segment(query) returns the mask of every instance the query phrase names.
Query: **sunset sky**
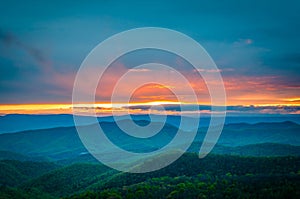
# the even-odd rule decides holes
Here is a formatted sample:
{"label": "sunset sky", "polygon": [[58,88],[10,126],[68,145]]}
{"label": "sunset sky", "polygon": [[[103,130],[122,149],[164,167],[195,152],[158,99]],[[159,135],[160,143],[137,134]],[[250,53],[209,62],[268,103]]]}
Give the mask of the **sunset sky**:
{"label": "sunset sky", "polygon": [[[223,78],[227,96],[227,103],[229,111],[256,113],[295,114],[300,114],[300,2],[296,0],[292,1],[260,1],[256,0],[234,1],[198,1],[151,1],[147,2],[135,1],[97,1],[87,4],[83,1],[43,2],[29,1],[23,4],[18,1],[5,1],[1,2],[0,23],[0,114],[19,113],[39,114],[44,113],[71,113],[72,94],[73,84],[76,74],[82,62],[91,50],[102,41],[114,34],[133,28],[146,27],[161,27],[177,30],[191,37],[201,44],[213,59],[220,71],[204,71],[208,73],[220,72]],[[209,95],[204,82],[192,67],[182,58],[169,53],[152,50],[147,50],[140,52],[135,52],[120,58],[113,63],[99,84],[96,96],[98,111],[104,113],[111,111],[110,97],[115,84],[120,77],[127,71],[131,71],[140,79],[155,77],[157,81],[167,77],[170,71],[161,71],[157,69],[132,69],[138,65],[147,62],[158,62],[171,66],[182,73],[188,80],[198,96],[198,102],[202,107],[203,112],[209,111],[207,107],[210,103]],[[179,102],[170,89],[174,86],[184,94],[185,87],[170,79],[170,85],[149,84],[140,87],[133,93],[130,103],[131,108],[121,102],[113,107],[121,112],[129,110],[133,113],[148,113],[149,106],[161,104],[171,104],[166,113],[173,113],[177,104],[191,105],[188,97]],[[122,84],[120,89],[126,96],[128,84],[135,84],[136,79],[126,84]]]}

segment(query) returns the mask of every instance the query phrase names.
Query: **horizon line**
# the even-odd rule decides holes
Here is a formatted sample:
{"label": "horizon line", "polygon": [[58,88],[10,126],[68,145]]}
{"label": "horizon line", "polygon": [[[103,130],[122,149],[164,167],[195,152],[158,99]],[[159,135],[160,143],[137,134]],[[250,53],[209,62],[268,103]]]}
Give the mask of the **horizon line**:
{"label": "horizon line", "polygon": [[[112,114],[112,112],[119,114],[137,114],[141,115],[145,114],[149,114],[149,109],[152,114],[162,114],[162,110],[156,107],[164,107],[164,109],[168,109],[163,115],[177,115],[181,113],[179,110],[173,107],[180,106],[197,106],[206,108],[213,107],[226,107],[228,113],[237,114],[235,113],[260,114],[300,114],[300,104],[249,104],[245,105],[235,104],[227,104],[222,106],[218,105],[214,105],[203,103],[188,103],[184,102],[164,101],[151,101],[153,102],[148,102],[140,103],[142,102],[120,103],[98,103],[82,104],[60,103],[48,103],[14,104],[0,104],[0,115],[17,114],[36,114],[34,115],[43,114],[75,114],[73,113],[89,114],[94,113],[106,115]],[[214,113],[207,109],[199,110],[198,110],[200,114],[216,114]],[[170,109],[171,106],[174,109]],[[197,112],[191,112],[192,114]]]}

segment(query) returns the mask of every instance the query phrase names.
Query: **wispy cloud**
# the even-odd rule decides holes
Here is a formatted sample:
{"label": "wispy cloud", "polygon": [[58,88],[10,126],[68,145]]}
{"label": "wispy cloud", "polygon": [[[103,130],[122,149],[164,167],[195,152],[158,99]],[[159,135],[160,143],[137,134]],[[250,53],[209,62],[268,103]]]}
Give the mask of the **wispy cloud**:
{"label": "wispy cloud", "polygon": [[32,57],[36,62],[46,70],[48,69],[49,65],[49,61],[42,51],[22,41],[16,36],[13,33],[9,32],[5,32],[4,30],[0,29],[0,41],[8,48],[14,48],[25,51],[28,55]]}
{"label": "wispy cloud", "polygon": [[[300,98],[299,41],[300,27],[299,2],[295,1],[283,4],[276,1],[271,3],[258,1],[240,1],[212,2],[194,1],[187,3],[175,1],[151,2],[140,4],[133,0],[129,9],[123,9],[129,2],[121,1],[112,2],[108,1],[87,5],[82,9],[82,3],[63,1],[58,9],[56,3],[34,2],[28,2],[23,5],[25,9],[17,9],[14,2],[6,1],[0,14],[1,21],[0,26],[0,103],[52,103],[61,102],[70,103],[73,83],[76,72],[85,56],[101,41],[118,32],[141,26],[156,26],[174,29],[190,36],[204,46],[218,66],[219,70],[198,70],[210,74],[221,72],[226,87],[229,104],[300,104],[297,100],[291,101],[287,99]],[[195,71],[191,71],[188,64],[184,59],[162,52],[152,53],[136,52],[117,62],[121,65],[109,70],[101,82],[96,94],[99,99],[105,101],[109,100],[114,86],[121,74],[128,69],[137,74],[138,78],[145,79],[150,77],[167,79],[172,75],[163,72],[157,75],[147,69],[131,69],[136,65],[153,62],[157,62],[171,66],[188,77],[192,86],[196,91],[201,102],[209,104],[209,94],[203,81],[197,79]],[[135,94],[135,100],[140,101],[155,100],[155,98],[166,100],[172,96],[165,89],[175,87],[184,93],[186,86],[171,83],[164,88],[144,88]],[[121,87],[124,95],[134,83],[129,81]],[[255,13],[250,5],[255,4]]]}

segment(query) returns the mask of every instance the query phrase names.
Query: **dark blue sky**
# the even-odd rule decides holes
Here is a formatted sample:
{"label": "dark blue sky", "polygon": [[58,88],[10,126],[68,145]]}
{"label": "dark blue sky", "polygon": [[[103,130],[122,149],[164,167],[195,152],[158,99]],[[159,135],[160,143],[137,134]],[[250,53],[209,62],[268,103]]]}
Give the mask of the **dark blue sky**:
{"label": "dark blue sky", "polygon": [[[245,89],[245,93],[252,91],[260,94],[267,93],[280,99],[295,99],[299,104],[300,87],[300,1],[269,1],[248,0],[244,1],[151,1],[147,2],[135,1],[97,1],[90,3],[83,1],[70,1],[44,2],[28,1],[24,4],[20,1],[1,1],[0,25],[0,103],[43,103],[70,102],[74,76],[82,61],[92,48],[108,37],[118,32],[133,28],[149,26],[155,26],[173,29],[184,33],[201,43],[215,61],[229,85],[243,81],[247,85],[238,89]],[[232,93],[233,97],[246,94],[240,90]],[[251,80],[258,82],[259,86],[251,87]]]}

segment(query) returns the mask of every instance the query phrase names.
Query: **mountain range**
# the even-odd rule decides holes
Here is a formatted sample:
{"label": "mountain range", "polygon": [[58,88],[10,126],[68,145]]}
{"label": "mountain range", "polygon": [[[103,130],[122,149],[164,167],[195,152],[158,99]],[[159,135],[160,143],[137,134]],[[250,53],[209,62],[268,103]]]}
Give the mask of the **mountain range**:
{"label": "mountain range", "polygon": [[[200,159],[197,154],[201,146],[209,125],[209,118],[202,118],[200,127],[186,126],[182,132],[189,134],[192,129],[198,133],[185,154],[167,167],[153,172],[138,174],[119,172],[104,165],[95,159],[86,149],[82,143],[70,115],[37,116],[27,115],[10,115],[0,117],[1,131],[0,138],[0,198],[134,198],[254,198],[259,194],[263,198],[273,197],[278,198],[299,198],[300,174],[300,124],[285,117],[275,118],[228,118],[218,142],[208,156]],[[99,124],[109,139],[116,145],[126,150],[136,152],[150,152],[161,148],[172,140],[177,133],[180,120],[178,116],[169,116],[164,125],[159,116],[154,118],[151,124],[153,128],[163,125],[162,129],[155,135],[148,139],[131,137],[125,133],[118,127],[116,120],[123,125],[129,124],[128,117],[120,116],[116,118],[108,117],[98,118]],[[150,120],[148,116],[131,116],[136,124],[140,126],[147,126]],[[158,156],[154,156],[136,167],[140,167],[144,164],[157,164],[169,154],[163,154]],[[84,121],[79,128],[94,129],[98,124],[89,123],[88,117],[83,117]],[[11,124],[6,126],[5,122]],[[16,120],[20,118],[20,123]]]}
{"label": "mountain range", "polygon": [[[73,115],[66,114],[48,115],[38,115],[16,114],[7,114],[9,115],[0,116],[0,134],[3,133],[20,132],[18,131],[32,130],[52,128],[61,127],[69,127],[74,125]],[[253,124],[265,122],[269,123],[289,121],[300,124],[300,115],[278,115],[276,116],[235,116],[227,116],[224,124],[243,123]],[[151,121],[158,122],[162,122],[164,117],[165,116],[160,115],[129,115],[133,120],[137,121],[141,120],[150,121],[150,116],[152,120]],[[99,122],[110,122],[122,120],[129,119],[128,115],[124,115],[122,116],[114,116],[116,117],[109,116],[99,117],[97,118]],[[174,115],[168,115],[166,121],[167,123],[177,127],[179,127],[181,117]],[[206,116],[201,116],[200,118],[199,127],[208,127],[210,120],[210,118]],[[76,116],[81,118],[81,125],[87,125],[92,123],[89,116]],[[181,128],[186,131],[194,130],[194,126],[186,125]],[[188,120],[194,120],[191,116]]]}
{"label": "mountain range", "polygon": [[[262,150],[268,146],[273,149],[277,147],[276,151],[278,155],[283,155],[292,152],[292,154],[298,153],[300,142],[300,125],[292,122],[281,122],[277,123],[262,123],[252,124],[242,123],[225,125],[214,152],[220,154],[240,154],[236,151],[242,150],[249,155],[263,155],[258,152],[249,153],[250,150],[242,147],[250,148],[252,147],[257,148],[259,144],[271,143],[276,145],[260,145],[258,150]],[[59,160],[77,157],[87,152],[78,135],[75,127],[59,127],[55,128],[24,131],[15,133],[8,133],[0,134],[0,151],[8,151],[32,157],[44,159],[50,159]],[[169,124],[165,124],[161,131],[157,134],[149,139],[137,138],[132,137],[126,134],[119,128],[115,122],[100,122],[101,128],[106,132],[106,136],[116,145],[127,150],[137,152],[150,152],[161,148],[165,145],[169,143],[176,134],[178,130],[175,126]],[[207,129],[206,126],[198,129],[194,144],[190,147],[189,151],[194,152],[199,152],[200,144],[202,142]],[[135,122],[143,126],[149,121],[140,120]],[[268,154],[276,155],[270,149]],[[127,123],[126,119],[119,122]],[[160,123],[154,123],[154,125],[160,125]],[[278,150],[279,144],[282,150]],[[94,125],[87,125],[87,128]]]}

